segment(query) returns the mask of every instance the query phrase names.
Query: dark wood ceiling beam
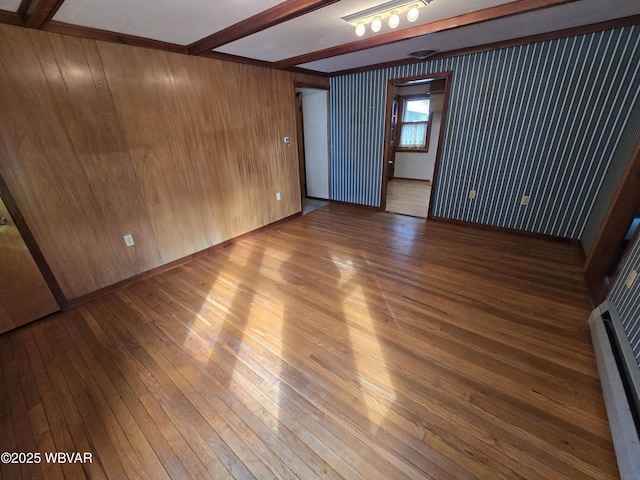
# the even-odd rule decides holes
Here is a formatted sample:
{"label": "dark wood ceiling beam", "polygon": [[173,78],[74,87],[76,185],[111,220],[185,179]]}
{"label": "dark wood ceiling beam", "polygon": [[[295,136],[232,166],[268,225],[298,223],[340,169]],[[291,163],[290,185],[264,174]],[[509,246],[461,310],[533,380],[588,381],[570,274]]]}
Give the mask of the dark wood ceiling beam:
{"label": "dark wood ceiling beam", "polygon": [[[550,41],[575,36],[635,25],[640,25],[640,14],[576,27],[539,34],[496,42],[440,52],[428,57],[429,61],[482,52],[546,41]],[[404,59],[330,72],[329,76],[333,77],[341,76],[373,70],[423,62],[423,60],[412,58],[406,58]]]}
{"label": "dark wood ceiling beam", "polygon": [[355,52],[416,37],[501,18],[540,9],[574,2],[579,0],[517,0],[509,3],[472,12],[387,33],[349,43],[294,57],[275,62],[275,67],[284,69],[294,66],[332,57]]}
{"label": "dark wood ceiling beam", "polygon": [[189,45],[188,50],[190,55],[199,55],[221,46],[298,17],[337,2],[339,0],[288,0],[260,13],[235,24],[227,28]]}
{"label": "dark wood ceiling beam", "polygon": [[32,0],[21,0],[20,6],[19,7],[17,11],[17,14],[22,18],[24,18],[29,6],[32,2]]}
{"label": "dark wood ceiling beam", "polygon": [[65,0],[32,0],[26,9],[23,19],[26,27],[31,28],[40,29],[51,20],[62,5]]}

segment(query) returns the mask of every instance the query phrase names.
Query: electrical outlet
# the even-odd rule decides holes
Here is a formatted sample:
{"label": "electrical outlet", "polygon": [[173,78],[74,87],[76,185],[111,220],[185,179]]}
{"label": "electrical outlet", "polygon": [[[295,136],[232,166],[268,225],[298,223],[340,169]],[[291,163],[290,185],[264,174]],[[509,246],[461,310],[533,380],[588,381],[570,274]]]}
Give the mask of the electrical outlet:
{"label": "electrical outlet", "polygon": [[276,198],[279,202],[281,200],[281,196],[280,192],[276,192]]}
{"label": "electrical outlet", "polygon": [[632,286],[637,276],[637,271],[633,268],[629,273],[626,280],[625,284],[628,290]]}
{"label": "electrical outlet", "polygon": [[135,244],[133,238],[131,234],[130,234],[123,236],[125,244],[128,247],[132,246]]}
{"label": "electrical outlet", "polygon": [[530,196],[526,195],[524,195],[522,196],[521,205],[526,206],[529,204],[530,200]]}
{"label": "electrical outlet", "polygon": [[476,197],[476,193],[477,193],[475,189],[471,189],[469,192],[469,198],[471,199],[475,199]]}

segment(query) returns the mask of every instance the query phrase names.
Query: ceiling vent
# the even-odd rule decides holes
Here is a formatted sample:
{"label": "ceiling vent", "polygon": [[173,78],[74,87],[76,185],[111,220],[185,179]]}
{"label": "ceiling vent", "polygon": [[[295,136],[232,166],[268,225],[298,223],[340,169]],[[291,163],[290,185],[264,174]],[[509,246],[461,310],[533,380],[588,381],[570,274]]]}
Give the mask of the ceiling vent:
{"label": "ceiling vent", "polygon": [[439,50],[435,50],[423,49],[425,50],[420,50],[409,53],[406,55],[417,59],[425,59],[432,56],[437,53],[439,52]]}

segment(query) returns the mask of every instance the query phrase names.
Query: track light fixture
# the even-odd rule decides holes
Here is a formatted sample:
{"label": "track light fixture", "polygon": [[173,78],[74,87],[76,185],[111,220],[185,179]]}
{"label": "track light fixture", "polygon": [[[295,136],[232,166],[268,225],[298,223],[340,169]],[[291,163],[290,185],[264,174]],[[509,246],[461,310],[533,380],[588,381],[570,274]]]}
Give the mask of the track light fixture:
{"label": "track light fixture", "polygon": [[431,3],[434,0],[393,0],[376,6],[341,18],[354,27],[356,35],[360,37],[364,35],[367,30],[366,26],[370,25],[371,31],[378,33],[382,28],[382,21],[386,19],[389,28],[393,29],[398,27],[401,21],[400,16],[406,13],[406,18],[408,22],[416,22],[419,16],[419,9]]}

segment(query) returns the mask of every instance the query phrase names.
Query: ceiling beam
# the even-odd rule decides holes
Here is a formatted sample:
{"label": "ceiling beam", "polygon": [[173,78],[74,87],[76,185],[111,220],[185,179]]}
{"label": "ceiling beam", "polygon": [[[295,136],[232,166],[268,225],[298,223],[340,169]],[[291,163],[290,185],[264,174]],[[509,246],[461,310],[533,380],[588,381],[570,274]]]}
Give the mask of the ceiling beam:
{"label": "ceiling beam", "polygon": [[26,27],[31,28],[40,29],[51,20],[58,10],[63,5],[64,0],[32,0],[26,9],[23,19]]}
{"label": "ceiling beam", "polygon": [[355,52],[416,37],[435,33],[473,24],[506,17],[535,10],[577,1],[578,0],[517,0],[512,2],[464,14],[449,18],[431,22],[341,45],[281,60],[275,63],[275,67],[284,69],[294,66],[332,57]]}
{"label": "ceiling beam", "polygon": [[253,34],[337,2],[339,0],[288,0],[262,12],[235,24],[196,42],[188,46],[188,52],[192,55],[198,55],[212,50],[218,47]]}
{"label": "ceiling beam", "polygon": [[[452,50],[439,52],[427,58],[430,61],[482,52],[525,45],[538,42],[549,41],[575,36],[636,25],[640,25],[640,14],[591,24],[522,37]],[[426,60],[411,58],[404,59],[330,72],[329,76],[334,77],[341,76],[409,64],[424,62]]]}
{"label": "ceiling beam", "polygon": [[16,13],[22,18],[24,19],[26,13],[29,6],[32,2],[32,0],[21,0],[21,2]]}

